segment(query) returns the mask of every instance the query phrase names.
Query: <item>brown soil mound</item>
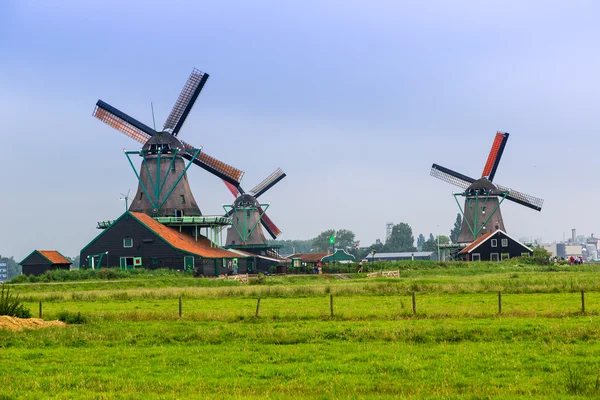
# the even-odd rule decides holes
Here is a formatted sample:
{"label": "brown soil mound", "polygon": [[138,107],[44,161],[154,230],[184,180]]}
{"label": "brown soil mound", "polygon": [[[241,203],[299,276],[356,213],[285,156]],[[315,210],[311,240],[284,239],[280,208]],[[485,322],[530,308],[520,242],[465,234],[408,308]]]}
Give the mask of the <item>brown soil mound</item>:
{"label": "brown soil mound", "polygon": [[16,331],[20,330],[24,328],[29,329],[36,329],[45,327],[56,326],[66,326],[65,323],[57,320],[51,321],[44,321],[43,319],[33,318],[25,319],[7,316],[0,316],[0,329],[7,329],[11,330]]}

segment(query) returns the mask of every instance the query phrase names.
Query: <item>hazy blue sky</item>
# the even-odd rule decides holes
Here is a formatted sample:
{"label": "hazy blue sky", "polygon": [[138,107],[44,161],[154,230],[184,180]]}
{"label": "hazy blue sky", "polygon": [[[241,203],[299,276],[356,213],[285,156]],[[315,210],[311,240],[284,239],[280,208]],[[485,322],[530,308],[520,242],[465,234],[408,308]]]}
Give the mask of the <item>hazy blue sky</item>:
{"label": "hazy blue sky", "polygon": [[[599,3],[594,1],[289,1],[215,2],[183,1],[50,1],[0,0],[0,113],[3,124],[2,140],[0,254],[22,258],[35,248],[52,248],[73,256],[97,234],[96,221],[116,218],[125,209],[118,193],[137,189],[136,180],[121,149],[138,149],[136,143],[92,117],[93,106],[99,98],[151,125],[150,101],[154,102],[158,126],[162,125],[193,66],[212,74],[180,134],[182,138],[246,172],[243,185],[250,188],[279,166],[289,175],[261,199],[272,203],[268,213],[284,232],[281,238],[309,238],[328,228],[351,228],[364,246],[385,235],[385,221],[408,222],[416,233],[448,233],[458,210],[451,194],[455,187],[428,176],[432,161],[472,176],[480,175],[496,129],[512,133],[495,181],[546,200],[541,214],[510,203],[503,206],[504,221],[510,234],[557,240],[574,228],[585,234],[597,232],[598,114],[600,103]],[[221,213],[221,205],[233,199],[220,180],[197,168],[188,175],[197,201],[205,214]]]}

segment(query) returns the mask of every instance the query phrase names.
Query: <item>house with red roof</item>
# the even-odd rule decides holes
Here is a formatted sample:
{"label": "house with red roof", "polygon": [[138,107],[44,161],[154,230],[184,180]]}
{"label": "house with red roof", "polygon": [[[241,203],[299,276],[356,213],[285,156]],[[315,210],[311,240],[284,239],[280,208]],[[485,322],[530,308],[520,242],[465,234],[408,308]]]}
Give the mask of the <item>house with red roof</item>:
{"label": "house with red roof", "polygon": [[169,226],[144,213],[127,211],[116,220],[109,223],[100,234],[81,250],[80,257],[82,267],[98,268],[103,267],[121,267],[122,269],[143,268],[151,269],[166,268],[184,271],[193,271],[196,276],[218,276],[230,272],[234,263],[238,273],[247,273],[246,257],[242,254],[221,248],[197,231]]}
{"label": "house with red roof", "polygon": [[523,256],[533,256],[533,250],[527,246],[510,236],[499,228],[495,231],[486,233],[478,238],[458,253],[459,258],[468,261],[499,261],[511,258]]}
{"label": "house with red roof", "polygon": [[49,270],[64,269],[69,270],[72,262],[57,251],[55,250],[35,250],[27,256],[19,263],[22,268],[22,273],[25,275],[40,275]]}

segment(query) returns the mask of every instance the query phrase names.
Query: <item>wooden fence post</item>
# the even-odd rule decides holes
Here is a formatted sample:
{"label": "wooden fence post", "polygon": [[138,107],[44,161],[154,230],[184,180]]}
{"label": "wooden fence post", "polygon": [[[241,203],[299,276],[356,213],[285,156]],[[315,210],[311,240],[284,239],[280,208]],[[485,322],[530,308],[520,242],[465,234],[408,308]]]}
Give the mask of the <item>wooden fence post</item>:
{"label": "wooden fence post", "polygon": [[414,292],[412,292],[412,305],[413,313],[416,314],[416,293]]}
{"label": "wooden fence post", "polygon": [[179,318],[183,317],[182,316],[182,296],[180,296],[179,299]]}
{"label": "wooden fence post", "polygon": [[333,317],[334,315],[334,309],[333,300],[333,296],[334,295],[330,294],[330,316]]}
{"label": "wooden fence post", "polygon": [[258,317],[259,315],[259,311],[261,299],[259,297],[258,299],[256,309],[256,311],[255,316]]}
{"label": "wooden fence post", "polygon": [[581,290],[581,311],[583,315],[585,312],[585,299],[584,290]]}
{"label": "wooden fence post", "polygon": [[39,304],[39,318],[41,319],[43,315],[42,301],[40,299]]}
{"label": "wooden fence post", "polygon": [[498,314],[501,314],[502,312],[502,295],[500,290],[498,293]]}

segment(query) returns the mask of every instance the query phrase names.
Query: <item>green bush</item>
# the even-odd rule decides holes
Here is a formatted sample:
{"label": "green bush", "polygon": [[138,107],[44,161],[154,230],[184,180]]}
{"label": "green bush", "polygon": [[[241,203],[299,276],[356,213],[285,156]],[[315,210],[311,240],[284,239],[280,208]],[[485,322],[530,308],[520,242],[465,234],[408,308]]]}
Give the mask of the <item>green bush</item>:
{"label": "green bush", "polygon": [[50,270],[41,275],[20,275],[12,279],[7,283],[27,283],[50,282],[64,282],[75,281],[98,280],[106,280],[127,279],[139,277],[150,278],[179,276],[186,275],[191,275],[191,273],[186,273],[170,269],[161,269],[151,270],[140,268],[129,270],[122,270],[118,268],[102,268],[98,270],[87,269],[71,270]]}
{"label": "green bush", "polygon": [[88,322],[88,318],[82,315],[80,312],[74,313],[66,311],[61,311],[58,315],[58,320],[59,320],[68,324],[84,324]]}
{"label": "green bush", "polygon": [[0,295],[0,315],[4,315],[16,317],[21,318],[31,318],[31,312],[27,309],[24,306],[19,299],[18,295],[14,297],[10,292],[9,288],[5,288],[3,285]]}
{"label": "green bush", "polygon": [[252,285],[256,285],[263,284],[266,282],[266,278],[264,274],[263,273],[260,273],[256,276],[258,277],[253,277],[249,279],[249,284]]}

